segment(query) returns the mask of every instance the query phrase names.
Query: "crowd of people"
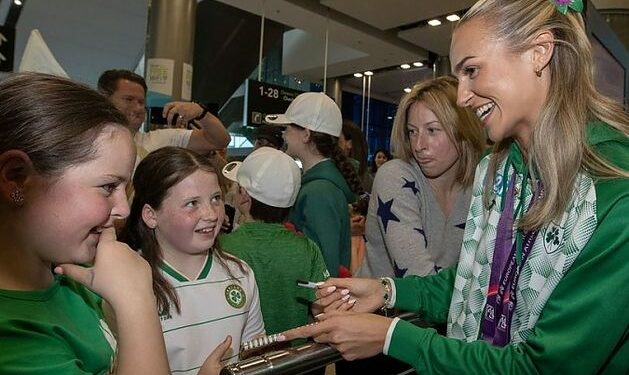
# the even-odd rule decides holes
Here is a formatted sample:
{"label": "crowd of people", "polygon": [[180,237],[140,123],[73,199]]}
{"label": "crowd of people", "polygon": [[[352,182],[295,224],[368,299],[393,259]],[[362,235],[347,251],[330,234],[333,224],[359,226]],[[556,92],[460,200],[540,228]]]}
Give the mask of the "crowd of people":
{"label": "crowd of people", "polygon": [[[622,106],[601,94],[594,85],[592,52],[580,8],[558,0],[479,0],[454,27],[450,53],[453,74],[417,83],[400,100],[391,135],[392,152],[376,149],[369,168],[365,138],[357,125],[343,119],[338,105],[324,93],[304,93],[295,98],[284,113],[266,116],[266,123],[256,131],[255,149],[242,161],[226,161],[223,151],[231,139],[223,123],[201,103],[176,101],[164,105],[163,116],[173,128],[144,132],[146,84],[142,77],[126,70],[108,70],[99,78],[97,91],[71,80],[38,73],[14,73],[0,84],[0,374],[219,374],[221,367],[247,357],[241,344],[274,333],[282,345],[295,345],[308,338],[334,346],[347,361],[384,354],[426,374],[491,373],[625,374],[629,371],[628,319],[629,296],[622,289],[628,284],[629,116]],[[414,311],[433,327],[422,327],[377,312],[387,309]]]}

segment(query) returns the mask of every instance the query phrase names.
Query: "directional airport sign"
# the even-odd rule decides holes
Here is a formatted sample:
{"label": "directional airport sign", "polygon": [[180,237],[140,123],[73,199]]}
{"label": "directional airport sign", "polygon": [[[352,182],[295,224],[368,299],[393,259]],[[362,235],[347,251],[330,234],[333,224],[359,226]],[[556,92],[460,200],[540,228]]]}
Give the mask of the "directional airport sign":
{"label": "directional airport sign", "polygon": [[247,79],[244,112],[244,125],[255,127],[262,125],[267,114],[275,114],[284,112],[295,97],[302,93],[303,91],[266,83],[250,79]]}

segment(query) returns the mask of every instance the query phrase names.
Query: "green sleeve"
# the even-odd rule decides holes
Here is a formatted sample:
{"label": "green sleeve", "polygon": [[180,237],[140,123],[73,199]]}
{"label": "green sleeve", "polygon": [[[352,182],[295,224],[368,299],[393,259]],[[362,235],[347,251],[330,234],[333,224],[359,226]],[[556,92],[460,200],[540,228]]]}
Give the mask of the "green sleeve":
{"label": "green sleeve", "polygon": [[[591,374],[595,373],[624,374],[629,372],[629,346],[626,341],[629,336],[629,294],[625,291],[629,282],[629,235],[627,215],[629,211],[629,179],[617,179],[596,183],[598,226],[587,244],[555,289],[547,302],[531,336],[525,342],[500,348],[492,346],[482,341],[468,343],[439,336],[434,331],[417,327],[400,320],[394,329],[388,354],[411,365],[421,374],[456,374],[460,373],[503,374],[519,373],[526,374]],[[410,282],[404,280],[398,292],[425,295],[426,291],[418,292],[426,283],[415,282],[416,292],[403,285]],[[405,295],[395,306],[423,307],[424,299],[407,300]],[[627,157],[625,150],[616,148],[616,157]]]}
{"label": "green sleeve", "polygon": [[394,279],[396,291],[396,300],[395,307],[402,310],[416,312],[420,313],[425,320],[435,323],[445,323],[447,318],[454,285],[454,280],[456,273],[456,266],[442,270],[439,274],[423,277],[415,276],[411,276],[401,279]]}
{"label": "green sleeve", "polygon": [[[316,243],[308,238],[306,238],[307,244],[306,250],[308,250],[309,262],[310,268],[308,272],[308,280],[310,281],[317,282],[326,280],[329,276],[323,257]],[[313,303],[316,299],[315,290],[303,288],[299,288],[299,290],[305,297],[309,303]]]}
{"label": "green sleeve", "polygon": [[622,373],[629,373],[629,356],[621,357],[619,353],[628,351],[627,336],[629,332],[629,294],[625,291],[629,282],[629,229],[627,231],[629,206],[629,179],[622,181],[608,181],[597,186],[597,214],[599,223],[593,235],[569,271],[557,286],[544,308],[544,312],[536,326],[535,335],[527,341],[527,351],[538,368],[544,372],[552,371],[575,374],[589,374],[598,372],[601,367],[613,368],[618,365],[625,369]]}
{"label": "green sleeve", "polygon": [[301,209],[306,217],[303,231],[305,235],[319,245],[324,260],[327,268],[332,276],[338,276],[339,266],[344,263],[342,260],[343,252],[349,254],[349,248],[343,249],[344,231],[349,233],[349,221],[345,222],[341,219],[343,215],[348,216],[348,205],[335,198],[334,194],[342,194],[326,187],[326,183],[317,183],[316,181],[309,184],[304,188],[309,190],[303,195],[302,207]]}
{"label": "green sleeve", "polygon": [[323,281],[327,278],[329,274],[328,272],[320,250],[318,246],[312,241],[308,239],[308,244],[312,258],[311,265],[310,277],[309,281],[314,281],[316,282]]}

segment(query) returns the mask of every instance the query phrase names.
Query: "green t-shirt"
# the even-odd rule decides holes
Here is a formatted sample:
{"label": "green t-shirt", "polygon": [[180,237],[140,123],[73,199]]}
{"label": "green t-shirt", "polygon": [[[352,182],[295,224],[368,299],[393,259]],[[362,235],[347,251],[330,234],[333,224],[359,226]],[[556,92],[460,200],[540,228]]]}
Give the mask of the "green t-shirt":
{"label": "green t-shirt", "polygon": [[243,223],[236,231],[220,237],[220,246],[227,252],[234,255],[243,260],[253,269],[259,291],[261,308],[267,334],[272,334],[284,331],[308,323],[309,303],[315,298],[312,290],[295,286],[297,280],[315,281],[322,281],[329,276],[320,251],[317,245],[311,240],[306,237],[290,231],[280,224],[276,224],[260,222]]}
{"label": "green t-shirt", "polygon": [[24,375],[39,374],[54,375],[75,374],[104,374],[109,372],[114,362],[115,339],[102,318],[101,299],[81,285],[64,277],[57,276],[52,286],[44,290],[28,291],[18,291],[0,290],[0,374]]}

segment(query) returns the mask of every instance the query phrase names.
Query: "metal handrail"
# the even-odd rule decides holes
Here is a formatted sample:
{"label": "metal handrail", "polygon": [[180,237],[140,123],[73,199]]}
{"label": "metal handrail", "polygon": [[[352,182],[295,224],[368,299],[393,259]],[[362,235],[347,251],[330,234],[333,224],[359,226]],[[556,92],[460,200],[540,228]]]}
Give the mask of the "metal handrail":
{"label": "metal handrail", "polygon": [[271,374],[276,375],[301,374],[318,368],[323,367],[342,359],[340,353],[329,345],[311,342],[302,345],[281,350],[274,351],[250,358],[225,367],[221,371],[220,375],[254,375]]}
{"label": "metal handrail", "polygon": [[[221,370],[220,375],[293,375],[302,374],[328,365],[342,359],[341,354],[335,349],[329,345],[311,342],[309,343],[285,349],[273,351],[249,358],[227,366]],[[415,324],[422,321],[418,314],[405,312],[396,316],[402,319],[409,321]]]}

